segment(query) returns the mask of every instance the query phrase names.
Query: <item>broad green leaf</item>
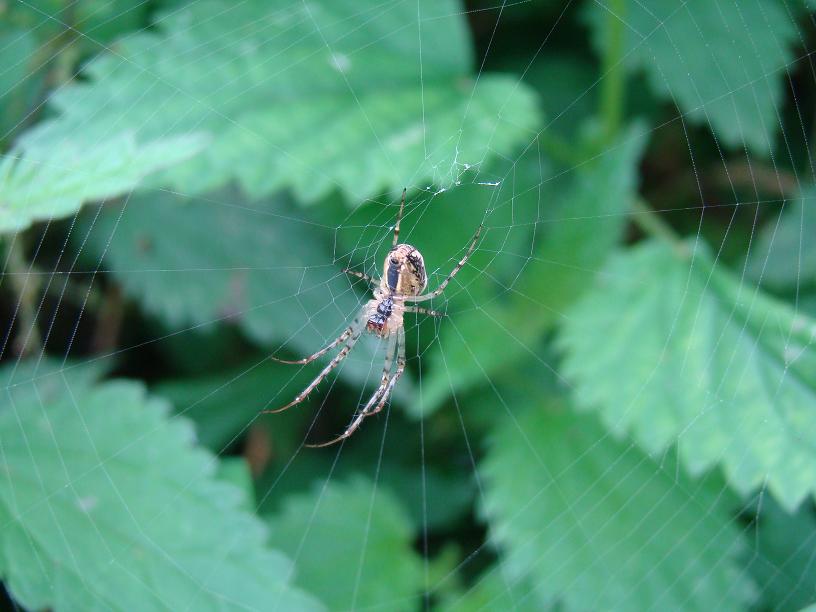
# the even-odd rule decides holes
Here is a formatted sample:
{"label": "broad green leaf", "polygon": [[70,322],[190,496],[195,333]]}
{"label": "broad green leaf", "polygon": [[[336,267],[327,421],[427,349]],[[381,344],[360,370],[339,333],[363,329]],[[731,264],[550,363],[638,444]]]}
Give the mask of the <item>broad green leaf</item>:
{"label": "broad green leaf", "polygon": [[450,394],[490,380],[493,373],[502,368],[510,368],[521,359],[535,359],[536,338],[565,318],[565,308],[591,284],[607,254],[621,238],[637,188],[637,165],[645,143],[644,136],[638,128],[631,128],[617,145],[577,167],[570,175],[571,183],[560,193],[546,188],[547,182],[559,180],[559,173],[541,177],[533,164],[503,197],[510,198],[515,192],[538,194],[536,183],[544,182],[545,192],[554,198],[541,201],[536,218],[535,248],[530,256],[530,247],[516,259],[516,278],[499,297],[443,322],[437,347],[431,354],[432,365],[423,383],[423,404],[414,404],[418,415],[420,406],[426,415],[438,408]]}
{"label": "broad green leaf", "polygon": [[[694,122],[711,127],[719,139],[731,147],[748,148],[758,153],[769,154],[780,125],[778,109],[782,102],[787,67],[794,58],[792,46],[798,42],[797,27],[785,5],[775,0],[753,0],[749,2],[712,2],[708,0],[691,0],[679,3],[674,0],[654,0],[650,2],[601,0],[588,3],[590,22],[594,32],[595,45],[601,54],[606,49],[609,23],[623,24],[624,48],[623,63],[631,70],[644,70],[654,92],[677,104],[681,112]],[[622,15],[615,7],[623,5]]]}
{"label": "broad green leaf", "polygon": [[17,148],[0,158],[0,234],[24,230],[34,222],[60,218],[72,215],[87,201],[111,198],[132,190],[148,175],[190,157],[201,149],[205,141],[201,136],[187,135],[137,142],[133,133],[123,132],[115,137],[98,140],[56,140],[48,146],[39,147]]}
{"label": "broad green leaf", "polygon": [[816,288],[816,188],[811,186],[804,189],[796,198],[786,201],[785,205],[778,215],[772,215],[762,229],[756,242],[752,247],[749,262],[749,271],[753,279],[760,280],[764,285],[776,290],[793,292],[805,285]]}
{"label": "broad green leaf", "polygon": [[114,130],[133,130],[139,143],[161,137],[204,131],[213,137],[205,153],[168,172],[164,178],[181,191],[201,193],[237,178],[246,190],[259,196],[288,185],[301,200],[313,200],[339,187],[354,203],[385,190],[397,192],[405,185],[452,184],[466,167],[481,164],[496,154],[508,154],[519,144],[529,142],[537,121],[533,94],[514,77],[482,73],[477,80],[462,5],[452,0],[421,4],[402,0],[385,6],[377,0],[336,2],[317,0],[302,5],[284,2],[211,0],[196,2],[161,17],[154,32],[137,34],[118,41],[115,53],[104,54],[87,65],[88,82],[57,92],[51,100],[61,119],[30,134],[24,143],[46,145],[80,129],[90,140]]}
{"label": "broad green leaf", "polygon": [[628,430],[647,451],[656,453],[677,442],[683,462],[694,474],[720,463],[732,487],[744,494],[764,484],[786,509],[794,509],[807,495],[816,492],[816,396],[816,322],[773,299],[713,263],[705,248],[698,248],[694,256],[678,253],[662,243],[648,242],[616,256],[592,291],[571,310],[561,338],[566,357],[562,372],[572,380],[581,406],[599,411],[606,426],[618,435]]}
{"label": "broad green leaf", "polygon": [[816,601],[816,519],[811,507],[802,508],[794,515],[789,514],[767,497],[763,500],[761,512],[758,517],[758,525],[751,539],[752,549],[745,557],[749,564],[750,572],[756,582],[760,592],[760,602],[765,608],[783,611],[793,611],[802,609]]}
{"label": "broad green leaf", "polygon": [[86,388],[102,379],[114,365],[114,360],[104,360],[84,362],[71,360],[66,362],[60,359],[46,357],[41,360],[28,359],[5,364],[0,369],[0,387],[3,399],[8,398],[8,393],[12,393],[15,401],[33,401],[32,397],[39,397],[46,403],[56,400],[65,392],[65,378],[69,381],[72,389]]}
{"label": "broad green leaf", "polygon": [[229,483],[239,489],[243,495],[243,502],[240,507],[250,513],[255,511],[256,507],[255,495],[252,476],[248,463],[243,457],[228,456],[220,459],[217,467],[216,478],[221,481]]}
{"label": "broad green leaf", "polygon": [[286,583],[291,564],[279,553],[267,547],[264,524],[241,508],[246,503],[241,490],[215,478],[217,459],[192,445],[192,430],[184,419],[168,419],[166,403],[147,397],[141,385],[121,380],[90,386],[87,381],[76,384],[65,374],[60,394],[41,395],[36,381],[7,389],[0,404],[0,436],[2,440],[0,498],[0,575],[16,600],[29,609],[80,610],[113,609],[262,609],[277,601],[283,609],[319,609],[317,602]]}
{"label": "broad green leaf", "polygon": [[486,480],[485,507],[493,539],[502,549],[503,569],[513,584],[527,579],[536,588],[539,606],[558,600],[574,610],[717,609],[742,609],[746,598],[751,595],[751,585],[736,562],[744,547],[737,524],[731,518],[717,488],[685,478],[664,462],[659,466],[632,445],[615,442],[591,416],[575,415],[553,400],[544,408],[528,409],[513,419],[504,420],[481,467]]}
{"label": "broad green leaf", "polygon": [[[283,197],[250,203],[231,190],[191,199],[163,191],[145,191],[130,198],[122,207],[103,207],[98,217],[89,214],[73,235],[77,244],[85,243],[84,250],[94,263],[104,254],[105,263],[127,294],[173,329],[191,328],[199,334],[220,323],[238,324],[248,337],[260,344],[273,346],[280,357],[289,357],[284,348],[301,356],[315,352],[337,336],[351,323],[365,299],[355,293],[351,280],[335,262],[337,254],[332,251],[334,229],[322,226],[292,207]],[[338,370],[340,375],[357,383],[376,383],[382,361],[381,343],[365,335]],[[276,398],[283,405],[289,401],[270,387],[255,407],[260,408]],[[287,380],[304,367],[276,363],[282,371],[280,380]],[[405,390],[412,384],[406,375],[398,386]],[[316,364],[305,369],[317,375]]]}
{"label": "broad green leaf", "polygon": [[345,483],[335,480],[314,486],[309,493],[288,498],[281,512],[269,518],[273,542],[293,557],[298,569],[297,584],[317,595],[332,610],[362,609],[380,607],[391,610],[415,610],[418,603],[418,595],[423,585],[422,565],[419,557],[412,547],[413,535],[407,515],[385,488],[359,477]]}

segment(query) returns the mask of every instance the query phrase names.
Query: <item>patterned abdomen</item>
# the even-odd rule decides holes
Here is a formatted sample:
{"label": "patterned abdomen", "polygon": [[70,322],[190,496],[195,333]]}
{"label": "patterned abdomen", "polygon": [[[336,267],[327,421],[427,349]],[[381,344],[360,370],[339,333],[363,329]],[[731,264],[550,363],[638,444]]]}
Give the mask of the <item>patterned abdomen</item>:
{"label": "patterned abdomen", "polygon": [[385,297],[378,303],[375,311],[370,315],[366,326],[368,330],[379,335],[383,335],[383,330],[388,320],[392,313],[393,307],[393,299],[390,297]]}

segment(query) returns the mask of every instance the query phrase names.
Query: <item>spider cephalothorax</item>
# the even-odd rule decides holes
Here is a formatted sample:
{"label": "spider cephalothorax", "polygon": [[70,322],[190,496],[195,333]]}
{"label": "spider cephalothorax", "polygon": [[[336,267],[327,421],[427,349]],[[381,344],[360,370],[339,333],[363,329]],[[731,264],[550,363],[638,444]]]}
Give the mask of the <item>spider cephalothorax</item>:
{"label": "spider cephalothorax", "polygon": [[[363,332],[367,331],[387,340],[386,358],[379,387],[367,403],[357,414],[344,433],[327,443],[308,446],[326,446],[347,438],[356,430],[365,418],[382,410],[388,398],[405,368],[405,337],[403,321],[405,312],[441,316],[439,312],[406,303],[424,301],[440,295],[451,280],[467,261],[475,247],[482,229],[481,224],[477,229],[464,256],[435,291],[422,295],[427,286],[427,275],[423,258],[416,248],[408,244],[398,244],[400,224],[405,204],[404,190],[395,228],[392,247],[384,263],[382,279],[377,280],[366,274],[350,270],[345,271],[370,283],[373,288],[373,299],[368,301],[353,323],[336,339],[307,358],[291,361],[272,358],[277,361],[295,364],[308,364],[339,345],[343,345],[340,351],[312,382],[289,403],[281,408],[263,412],[279,412],[302,402],[308,395],[348,354]],[[396,372],[390,374],[396,352]]]}

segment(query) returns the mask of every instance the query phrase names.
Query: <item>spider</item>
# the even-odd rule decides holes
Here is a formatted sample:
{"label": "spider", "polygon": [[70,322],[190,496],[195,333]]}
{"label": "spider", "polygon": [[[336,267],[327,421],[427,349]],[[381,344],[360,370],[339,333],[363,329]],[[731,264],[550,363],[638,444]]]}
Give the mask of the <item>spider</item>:
{"label": "spider", "polygon": [[[415,313],[438,317],[444,316],[442,313],[410,304],[429,300],[442,294],[448,284],[469,259],[476,245],[484,225],[479,225],[464,256],[434,291],[423,294],[427,286],[427,275],[423,257],[415,247],[398,241],[407,190],[403,190],[401,203],[394,231],[392,247],[384,263],[382,279],[376,279],[364,273],[348,269],[343,272],[367,281],[373,289],[373,298],[366,303],[350,326],[343,331],[340,336],[314,354],[299,360],[285,360],[272,357],[274,361],[289,364],[309,364],[341,344],[341,350],[324,368],[311,383],[307,386],[288,404],[275,410],[265,410],[264,413],[277,413],[303,402],[325,377],[343,361],[364,332],[368,332],[388,341],[380,385],[362,409],[360,409],[342,434],[325,443],[305,445],[313,448],[329,446],[349,437],[357,430],[365,418],[381,411],[386,403],[403,372],[406,365],[403,317],[404,313]],[[392,377],[391,372],[396,353],[396,370]]]}

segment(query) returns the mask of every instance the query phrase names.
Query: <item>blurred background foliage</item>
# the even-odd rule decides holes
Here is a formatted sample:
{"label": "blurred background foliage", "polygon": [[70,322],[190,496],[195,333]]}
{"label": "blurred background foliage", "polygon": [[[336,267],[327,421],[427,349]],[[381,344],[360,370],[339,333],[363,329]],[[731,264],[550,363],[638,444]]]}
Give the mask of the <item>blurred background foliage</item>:
{"label": "blurred background foliage", "polygon": [[[266,2],[261,0],[0,0],[0,228],[4,250],[0,305],[5,323],[0,358],[0,573],[5,603],[26,609],[428,609],[800,609],[816,602],[816,224],[813,156],[816,24],[809,3],[797,0],[509,2],[436,0]],[[342,273],[348,267],[376,275],[385,259],[403,186],[409,189],[402,237],[421,248],[434,287],[449,273],[480,221],[486,229],[473,258],[433,306],[448,313],[444,319],[406,318],[408,367],[389,408],[342,445],[316,451],[302,446],[339,433],[378,380],[383,348],[368,338],[303,406],[275,416],[259,413],[284,404],[316,374],[315,367],[284,366],[268,358],[307,355],[338,335],[369,296],[365,283]]]}

